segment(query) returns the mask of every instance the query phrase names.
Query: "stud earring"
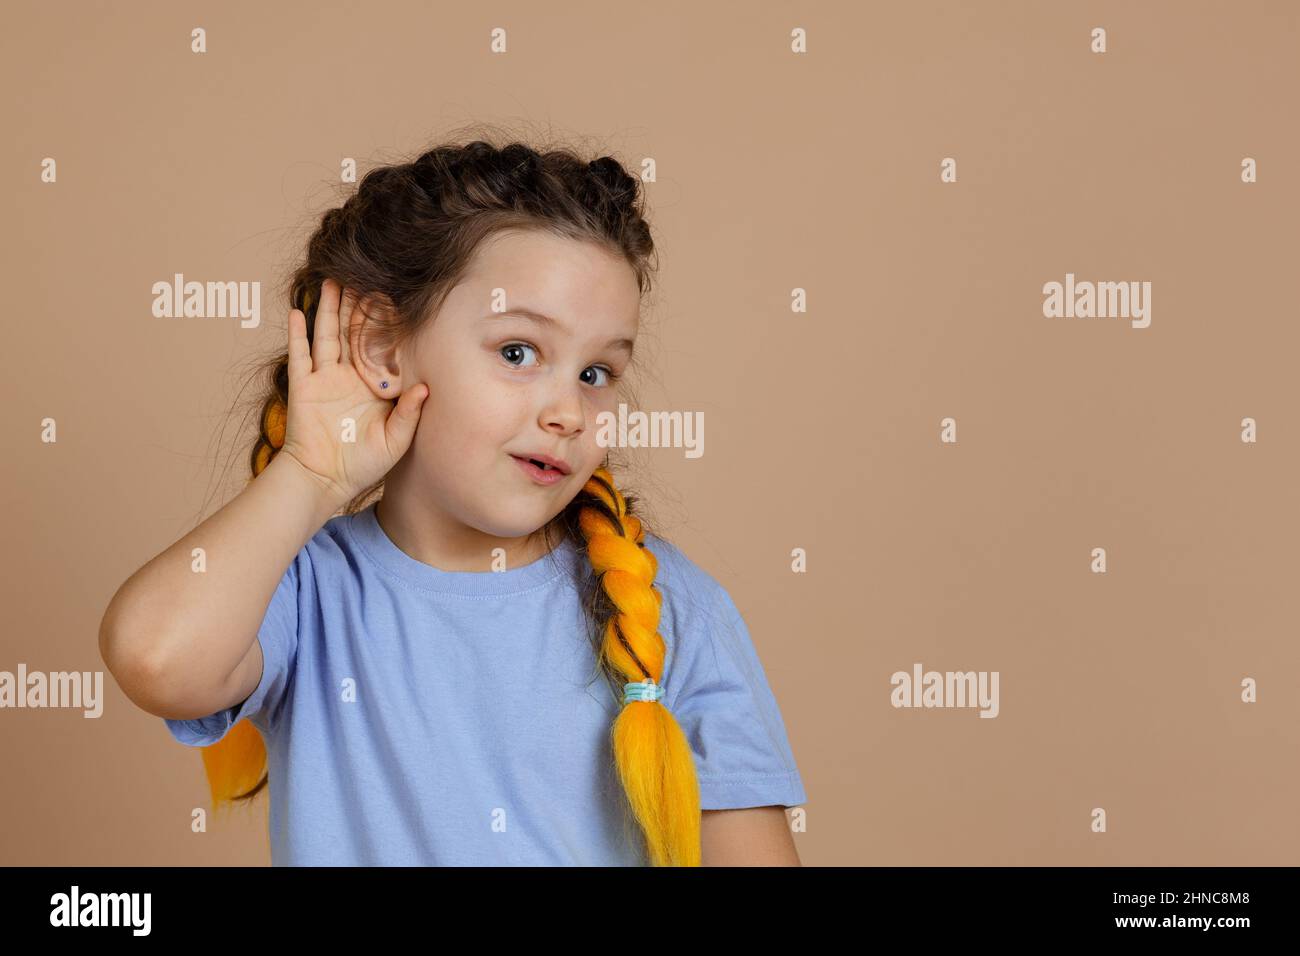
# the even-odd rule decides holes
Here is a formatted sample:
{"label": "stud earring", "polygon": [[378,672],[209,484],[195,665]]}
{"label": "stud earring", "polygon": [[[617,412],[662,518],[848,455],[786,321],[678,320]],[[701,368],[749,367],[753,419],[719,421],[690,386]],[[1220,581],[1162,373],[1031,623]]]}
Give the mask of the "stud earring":
{"label": "stud earring", "polygon": [[389,383],[387,381],[383,381],[381,384],[381,388],[386,389],[389,387]]}

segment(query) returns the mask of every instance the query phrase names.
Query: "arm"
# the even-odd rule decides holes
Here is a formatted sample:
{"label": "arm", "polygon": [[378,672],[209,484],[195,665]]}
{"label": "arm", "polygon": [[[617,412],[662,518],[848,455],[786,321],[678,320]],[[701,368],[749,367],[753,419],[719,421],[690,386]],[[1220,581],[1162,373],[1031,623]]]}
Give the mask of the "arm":
{"label": "arm", "polygon": [[752,808],[702,811],[701,828],[702,866],[801,866],[784,808],[779,805]]}
{"label": "arm", "polygon": [[[290,455],[280,454],[230,502],[133,574],[114,595],[101,622],[99,637],[100,655],[128,698],[147,712],[164,718],[192,719],[235,705],[255,691],[263,668],[256,635],[276,587],[300,549],[338,508],[338,498]],[[204,548],[206,571],[192,571],[192,549]]]}
{"label": "arm", "polygon": [[[428,387],[416,382],[394,390],[401,398],[380,394],[359,372],[344,336],[357,335],[360,355],[364,310],[333,279],[324,279],[309,342],[308,319],[299,307],[289,313],[287,362],[288,390],[283,446],[266,467],[233,500],[130,577],[112,599],[100,627],[100,650],[107,667],[133,702],[156,716],[182,720],[199,718],[239,704],[257,689],[264,669],[258,632],[277,588],[300,551],[339,507],[386,475],[411,445]],[[354,421],[359,441],[342,441],[338,430],[346,417]],[[192,549],[203,548],[208,566],[202,574],[192,570]]]}

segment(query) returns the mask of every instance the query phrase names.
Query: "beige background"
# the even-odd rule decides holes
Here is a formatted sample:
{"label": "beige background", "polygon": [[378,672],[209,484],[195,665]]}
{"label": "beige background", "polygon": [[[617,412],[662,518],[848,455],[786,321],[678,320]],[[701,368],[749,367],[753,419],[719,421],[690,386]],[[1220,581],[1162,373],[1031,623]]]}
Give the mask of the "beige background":
{"label": "beige background", "polygon": [[[645,332],[655,378],[639,387],[647,408],[705,411],[705,456],[655,449],[627,483],[652,497],[657,528],[725,585],[745,615],[782,709],[809,798],[799,849],[805,864],[1300,864],[1296,611],[1296,251],[1300,13],[1293,3],[549,3],[134,3],[126,5],[11,2],[3,44],[6,308],[3,629],[0,670],[102,670],[95,630],[115,588],[243,483],[247,440],[227,417],[247,363],[284,340],[282,283],[313,223],[335,200],[340,159],[371,165],[410,157],[469,121],[550,130],[635,165],[654,156],[659,180],[647,186],[664,270]],[[0,864],[267,863],[266,802],[193,835],[188,814],[208,801],[200,758],[124,697],[107,672],[102,719],[64,710],[0,710]],[[263,282],[262,327],[242,330],[235,319],[154,319],[150,286],[178,271],[188,279]],[[938,670],[1000,670],[1001,711],[892,709],[888,676],[917,662]],[[1044,318],[1042,284],[1077,279],[1152,282],[1152,324]],[[489,31],[508,29],[509,53],[488,53]],[[958,444],[938,442],[943,417],[958,419]],[[1089,52],[1092,27],[1107,28],[1109,53]],[[207,28],[208,53],[189,53],[192,27]],[[1108,549],[1109,573],[1089,572],[1092,548]],[[808,54],[790,53],[791,28],[808,30]],[[943,157],[958,159],[958,183],[939,183]],[[792,288],[808,289],[809,312],[791,314]],[[1258,160],[1259,183],[1239,181],[1244,156]],[[1258,444],[1239,441],[1245,416],[1259,421]],[[1091,808],[1107,809],[1108,833],[1090,832]],[[1258,680],[1258,703],[1239,701],[1242,678]],[[39,441],[44,416],[58,420],[57,444]],[[790,572],[794,547],[808,549],[808,573]],[[58,183],[39,181],[44,157],[58,160]]]}

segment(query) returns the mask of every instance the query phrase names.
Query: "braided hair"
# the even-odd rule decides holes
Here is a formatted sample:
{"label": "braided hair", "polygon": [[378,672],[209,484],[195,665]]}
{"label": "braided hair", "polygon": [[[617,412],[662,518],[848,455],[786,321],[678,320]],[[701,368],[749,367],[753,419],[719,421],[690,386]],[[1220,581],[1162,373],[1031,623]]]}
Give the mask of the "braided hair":
{"label": "braided hair", "polygon": [[[376,332],[395,341],[413,334],[422,317],[435,314],[483,239],[502,228],[532,228],[602,245],[622,255],[634,269],[642,295],[649,287],[655,251],[641,203],[640,181],[609,155],[586,162],[564,147],[543,152],[516,140],[500,147],[478,137],[465,145],[440,145],[407,164],[379,166],[368,173],[346,203],[325,213],[308,243],[307,260],[292,277],[288,298],[306,316],[309,341],[313,336],[315,312],[311,293],[330,277],[362,299],[370,295],[390,302],[399,321]],[[700,865],[700,806],[694,760],[684,732],[661,701],[665,643],[657,631],[663,595],[654,585],[658,561],[646,545],[642,519],[632,511],[637,499],[620,491],[607,465],[602,465],[563,511],[535,536],[556,527],[589,559],[591,574],[584,574],[584,605],[591,628],[595,666],[621,701],[609,734],[614,761],[631,815],[641,832],[652,866]],[[268,786],[265,743],[257,729],[242,719],[219,741],[202,750],[214,807],[250,800]],[[284,444],[288,397],[288,350],[267,363],[269,387],[261,402],[259,432],[248,459],[253,480]],[[344,514],[360,512],[384,485],[381,481],[346,503]]]}

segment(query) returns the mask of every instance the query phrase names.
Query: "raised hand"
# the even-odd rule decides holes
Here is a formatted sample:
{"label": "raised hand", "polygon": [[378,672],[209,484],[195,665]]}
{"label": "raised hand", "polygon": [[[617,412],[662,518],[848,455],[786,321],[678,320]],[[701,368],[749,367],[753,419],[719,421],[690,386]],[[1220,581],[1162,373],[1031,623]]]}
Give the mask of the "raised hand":
{"label": "raised hand", "polygon": [[[429,388],[420,382],[405,388],[396,400],[378,397],[352,364],[347,333],[357,306],[354,295],[346,295],[336,282],[328,279],[322,284],[312,343],[309,348],[304,312],[294,308],[289,315],[289,394],[284,445],[280,451],[293,457],[343,503],[383,478],[410,447]],[[355,421],[354,442],[343,442],[347,418]]]}

